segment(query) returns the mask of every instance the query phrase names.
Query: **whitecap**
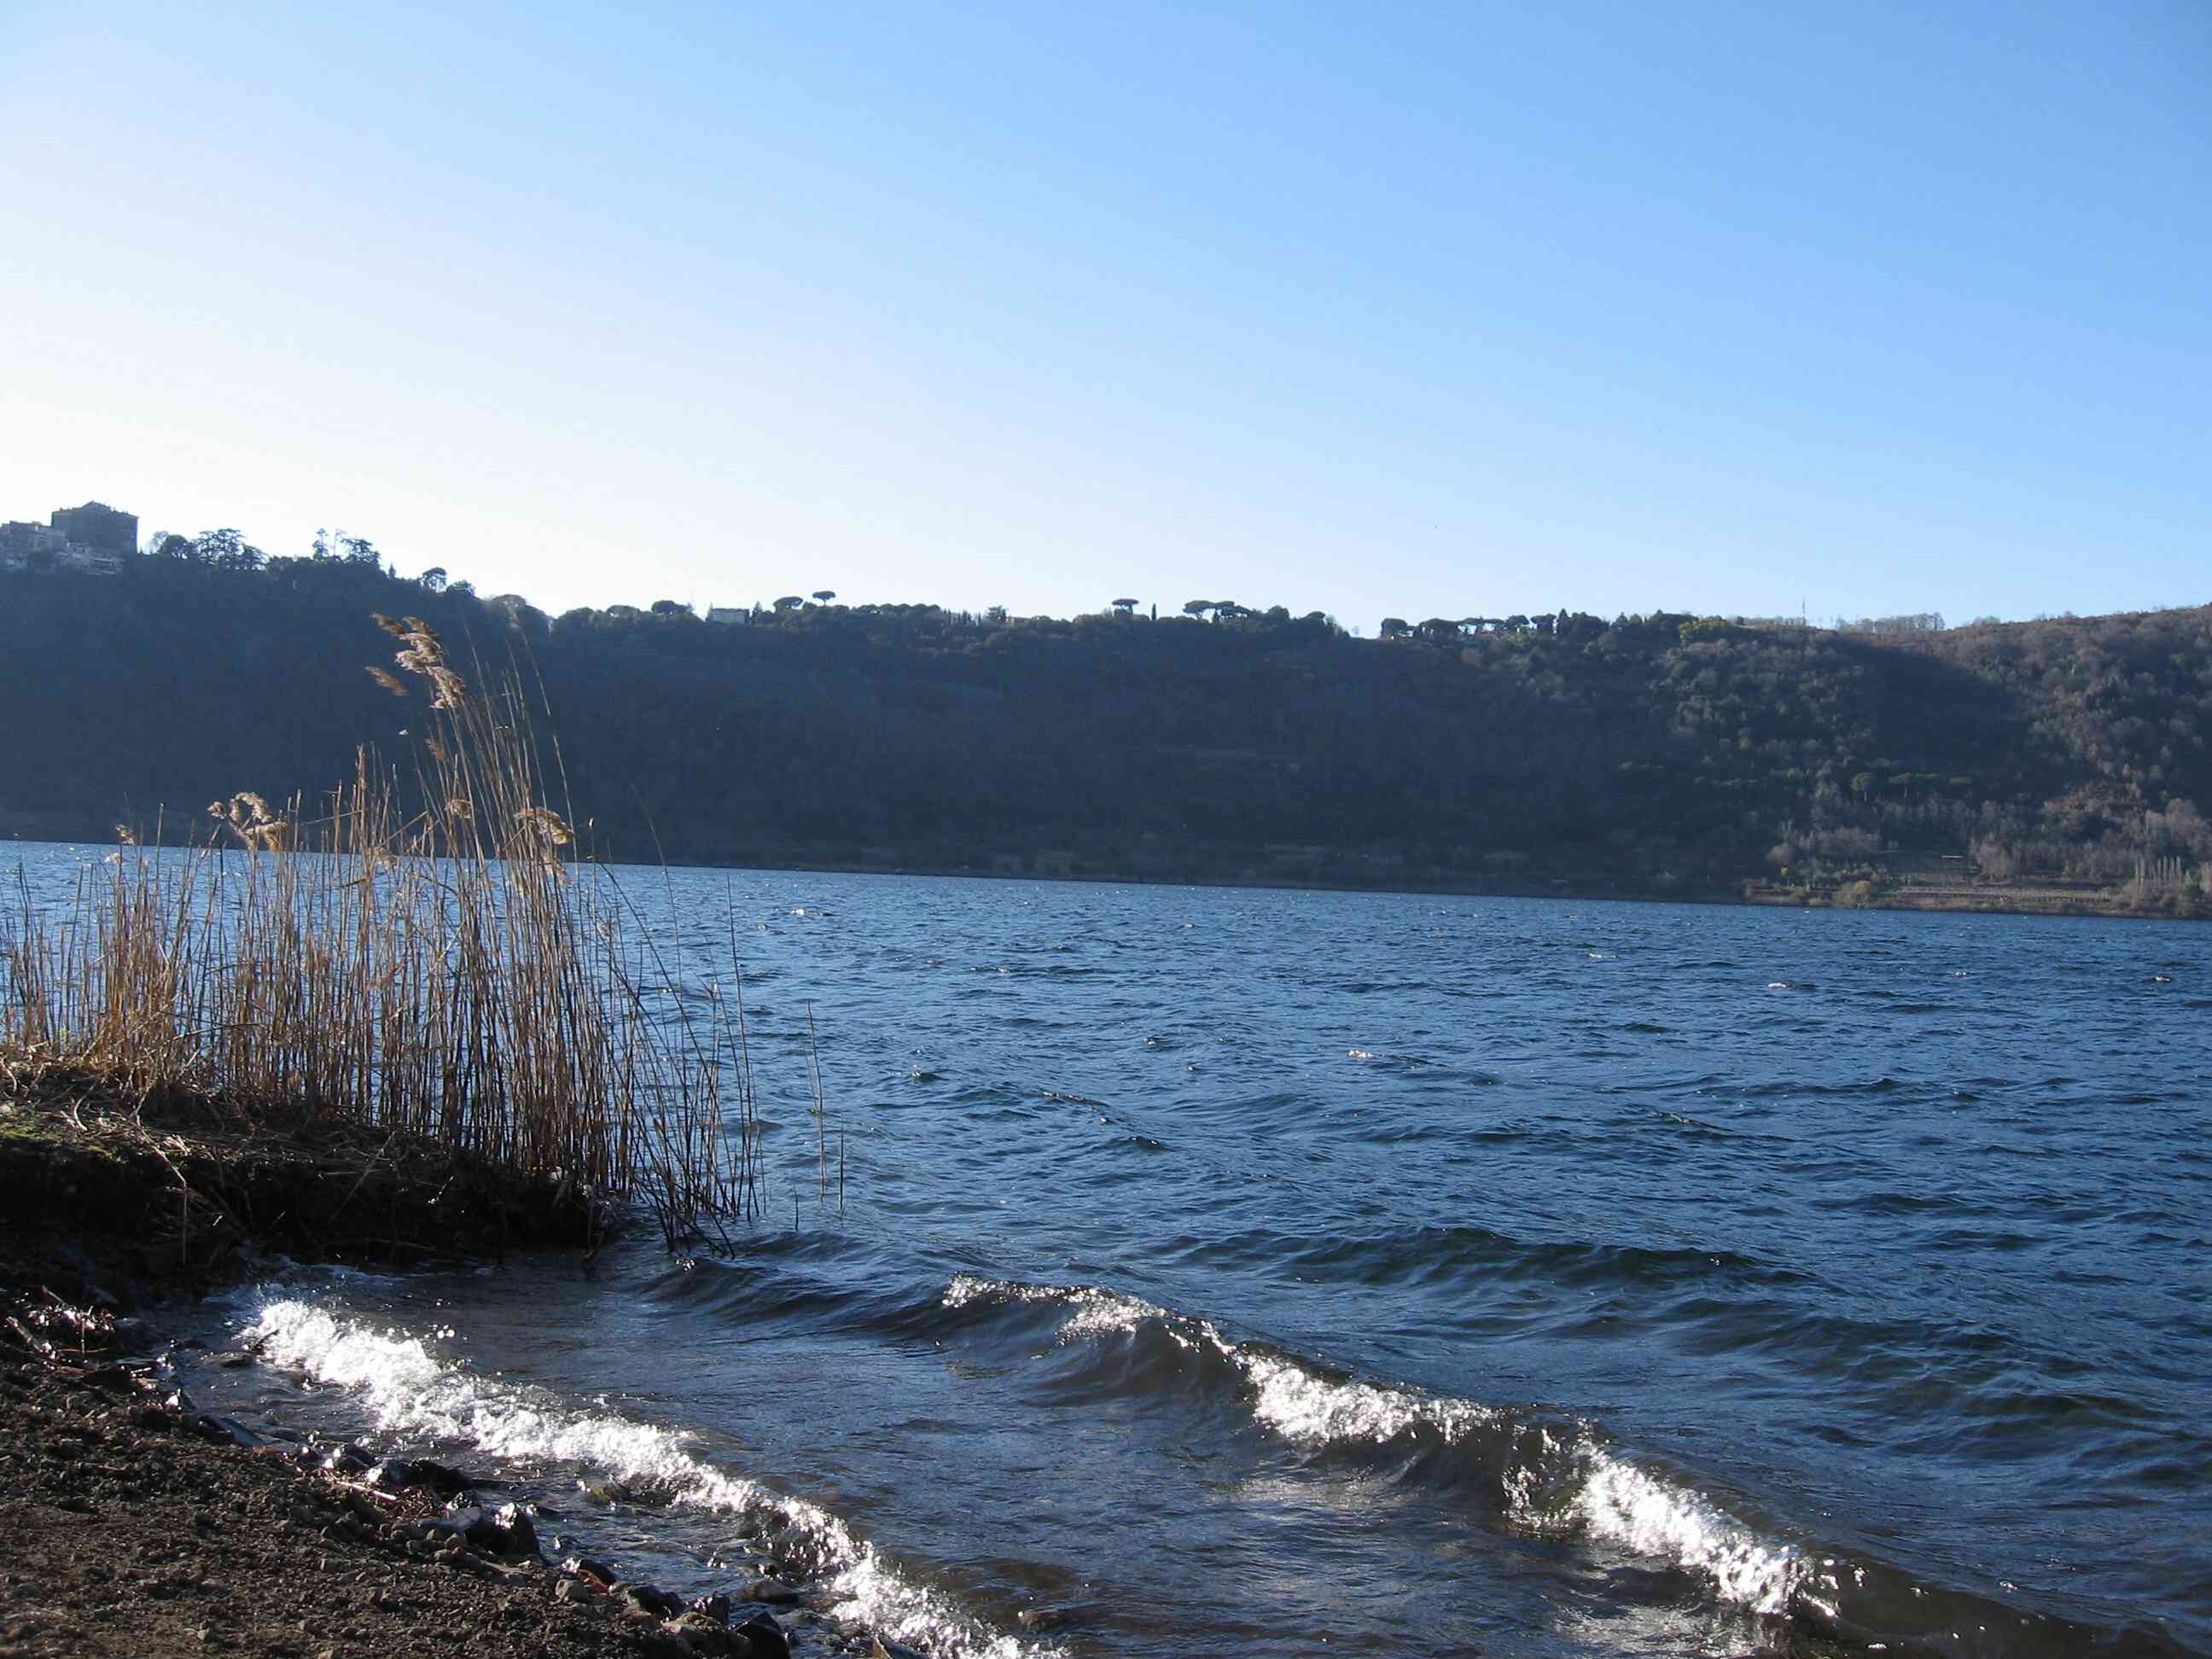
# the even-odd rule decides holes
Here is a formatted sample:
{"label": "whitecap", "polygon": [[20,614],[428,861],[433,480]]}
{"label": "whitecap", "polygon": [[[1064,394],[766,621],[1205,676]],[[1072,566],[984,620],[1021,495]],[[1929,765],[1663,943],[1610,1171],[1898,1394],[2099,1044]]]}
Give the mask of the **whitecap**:
{"label": "whitecap", "polygon": [[1643,1554],[1668,1559],[1708,1577],[1722,1596],[1758,1613],[1781,1614],[1805,1575],[1804,1559],[1796,1549],[1760,1538],[1697,1492],[1680,1488],[1591,1444],[1580,1449],[1587,1469],[1574,1498],[1577,1513],[1592,1534]]}
{"label": "whitecap", "polygon": [[1059,1650],[1028,1645],[993,1630],[941,1595],[909,1582],[832,1513],[703,1462],[691,1449],[696,1437],[677,1430],[584,1409],[441,1360],[422,1339],[337,1316],[308,1302],[283,1298],[263,1304],[240,1341],[258,1343],[264,1363],[351,1389],[379,1428],[389,1433],[465,1444],[495,1458],[548,1460],[585,1465],[616,1482],[666,1492],[675,1505],[735,1516],[786,1517],[799,1559],[827,1575],[835,1616],[944,1659],[1047,1659]]}
{"label": "whitecap", "polygon": [[1058,1333],[1062,1342],[1129,1333],[1150,1321],[1186,1348],[1210,1347],[1242,1373],[1252,1390],[1252,1414],[1261,1426],[1288,1440],[1312,1446],[1383,1443],[1407,1432],[1427,1433],[1452,1446],[1482,1431],[1528,1433],[1529,1453],[1516,1453],[1505,1484],[1508,1507],[1517,1523],[1536,1531],[1577,1530],[1639,1555],[1666,1560],[1708,1578],[1719,1596],[1758,1613],[1782,1613],[1808,1579],[1805,1559],[1794,1547],[1764,1537],[1703,1494],[1651,1473],[1605,1448],[1587,1424],[1554,1428],[1525,1424],[1510,1410],[1474,1401],[1324,1376],[1294,1360],[1231,1340],[1208,1321],[1181,1316],[1133,1297],[1100,1288],[1022,1285],[962,1275],[945,1291],[945,1305],[957,1308],[984,1298],[1026,1303],[1060,1302],[1070,1310]]}

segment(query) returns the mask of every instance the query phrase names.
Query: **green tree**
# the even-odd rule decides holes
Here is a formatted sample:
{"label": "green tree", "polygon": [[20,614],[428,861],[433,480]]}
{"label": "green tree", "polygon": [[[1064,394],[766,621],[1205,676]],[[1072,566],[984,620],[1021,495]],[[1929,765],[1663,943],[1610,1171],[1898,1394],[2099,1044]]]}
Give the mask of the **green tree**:
{"label": "green tree", "polygon": [[267,561],[263,550],[246,542],[237,529],[227,527],[203,532],[191,544],[191,562],[230,571],[249,571],[261,569]]}

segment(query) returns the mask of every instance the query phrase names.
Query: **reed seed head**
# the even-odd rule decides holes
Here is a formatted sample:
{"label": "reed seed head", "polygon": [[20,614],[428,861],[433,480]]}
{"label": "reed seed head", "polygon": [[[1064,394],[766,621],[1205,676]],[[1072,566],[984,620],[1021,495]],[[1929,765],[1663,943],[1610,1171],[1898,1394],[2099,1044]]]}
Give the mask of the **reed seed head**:
{"label": "reed seed head", "polygon": [[431,705],[434,709],[457,709],[463,705],[468,696],[468,688],[465,681],[459,674],[439,663],[430,664],[426,672],[436,690]]}
{"label": "reed seed head", "polygon": [[553,847],[569,845],[574,840],[573,830],[558,813],[544,807],[532,806],[519,810],[515,815],[518,822],[527,825]]}

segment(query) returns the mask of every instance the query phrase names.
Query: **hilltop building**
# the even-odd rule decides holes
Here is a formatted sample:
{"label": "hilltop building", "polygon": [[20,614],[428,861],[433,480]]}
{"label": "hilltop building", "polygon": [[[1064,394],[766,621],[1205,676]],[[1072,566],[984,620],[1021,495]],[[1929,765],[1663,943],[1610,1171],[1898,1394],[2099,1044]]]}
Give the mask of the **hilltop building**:
{"label": "hilltop building", "polygon": [[51,514],[51,527],[62,532],[72,544],[94,552],[126,556],[138,550],[138,517],[96,501],[89,501],[78,507],[57,509]]}
{"label": "hilltop building", "polygon": [[0,523],[0,572],[16,573],[70,570],[112,575],[121,569],[124,559],[137,551],[138,525],[137,516],[93,501],[77,507],[56,509],[46,526],[27,520]]}

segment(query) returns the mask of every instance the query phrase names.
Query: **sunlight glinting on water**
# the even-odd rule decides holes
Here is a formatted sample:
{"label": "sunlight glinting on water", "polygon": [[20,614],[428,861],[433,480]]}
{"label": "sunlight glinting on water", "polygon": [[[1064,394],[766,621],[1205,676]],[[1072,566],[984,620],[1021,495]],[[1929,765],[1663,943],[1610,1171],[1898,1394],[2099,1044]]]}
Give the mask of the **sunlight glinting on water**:
{"label": "sunlight glinting on water", "polygon": [[[1068,1288],[1000,1283],[963,1274],[945,1290],[944,1305],[953,1310],[988,1301],[1060,1304],[1070,1310],[1058,1333],[1062,1341],[1130,1334],[1150,1324],[1187,1349],[1206,1344],[1241,1372],[1252,1393],[1251,1411],[1256,1423],[1286,1439],[1313,1446],[1386,1442],[1407,1433],[1428,1433],[1451,1446],[1477,1430],[1512,1427],[1512,1414],[1478,1401],[1419,1395],[1398,1389],[1325,1378],[1296,1362],[1232,1342],[1207,1321],[1186,1318],[1141,1300],[1091,1285]],[[1703,1574],[1720,1597],[1754,1613],[1783,1614],[1806,1577],[1799,1552],[1758,1535],[1697,1492],[1682,1489],[1605,1450],[1585,1429],[1563,1447],[1548,1429],[1535,1435],[1540,1450],[1571,1460],[1572,1491],[1566,1511],[1576,1525],[1623,1548]],[[1504,1474],[1508,1513],[1532,1530],[1556,1529],[1560,1522],[1531,1495],[1558,1477],[1523,1462]]]}
{"label": "sunlight glinting on water", "polygon": [[817,1567],[830,1571],[839,1616],[946,1659],[1054,1659],[1056,1651],[992,1632],[941,1597],[904,1579],[833,1514],[699,1462],[681,1432],[611,1415],[579,1413],[437,1360],[421,1340],[337,1318],[309,1303],[280,1298],[262,1303],[241,1340],[258,1344],[266,1364],[303,1371],[323,1383],[351,1389],[382,1431],[470,1447],[498,1459],[557,1461],[666,1491],[674,1503],[737,1517],[787,1516]]}
{"label": "sunlight glinting on water", "polygon": [[[2206,933],[2138,923],[676,872],[643,902],[678,996],[729,975],[727,906],[738,914],[771,1208],[694,1265],[623,1245],[588,1284],[547,1270],[271,1295],[265,1319],[361,1412],[286,1395],[281,1377],[213,1385],[336,1431],[459,1439],[490,1456],[573,1465],[667,1490],[672,1507],[618,1517],[622,1549],[720,1589],[718,1540],[787,1511],[854,1616],[933,1653],[999,1652],[1016,1615],[1067,1604],[1069,1649],[1226,1659],[1274,1637],[1524,1659],[1592,1659],[1621,1649],[1740,1650],[1803,1626],[1847,1648],[1972,1638],[1994,1659],[2142,1641],[2146,1654],[2212,1652],[2212,1589],[2190,1505],[2204,1456],[2205,1100]],[[811,1081],[817,1054],[850,1189],[849,1213],[822,1206]],[[60,848],[32,878],[64,896],[80,861]]]}

